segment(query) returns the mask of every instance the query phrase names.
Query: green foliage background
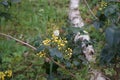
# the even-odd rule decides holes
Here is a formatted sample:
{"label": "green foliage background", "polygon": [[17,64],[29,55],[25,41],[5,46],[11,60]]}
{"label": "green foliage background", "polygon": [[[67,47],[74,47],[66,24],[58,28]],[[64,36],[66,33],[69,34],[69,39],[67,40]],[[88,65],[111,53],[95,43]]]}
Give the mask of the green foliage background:
{"label": "green foliage background", "polygon": [[[57,80],[61,80],[65,79],[72,80],[77,80],[70,76],[70,75],[68,71],[70,71],[74,73],[77,79],[78,80],[88,80],[89,76],[89,69],[88,65],[90,65],[93,67],[103,71],[104,74],[108,76],[113,80],[115,75],[116,77],[116,69],[114,69],[114,66],[107,66],[109,65],[100,66],[100,56],[104,56],[106,53],[102,54],[101,51],[103,49],[105,42],[106,44],[105,37],[105,32],[106,28],[112,25],[119,27],[120,18],[118,19],[120,15],[119,10],[120,12],[120,4],[115,1],[111,0],[102,0],[106,2],[107,2],[107,6],[105,8],[100,6],[102,5],[101,1],[96,0],[90,1],[88,1],[90,7],[93,12],[97,17],[99,19],[95,20],[94,18],[90,13],[84,2],[82,0],[79,8],[86,25],[83,29],[88,31],[90,36],[92,40],[92,43],[95,49],[96,54],[95,55],[97,58],[96,63],[87,63],[84,56],[82,55],[80,59],[82,59],[82,61],[78,62],[83,66],[79,66],[79,68],[75,68],[77,66],[67,67],[68,72],[58,66],[57,70],[57,74],[52,76],[45,73],[48,71],[49,73],[51,64],[46,63],[44,58],[37,57],[36,55],[41,49],[41,43],[44,39],[49,38],[52,34],[53,30],[57,29],[61,30],[61,37],[65,37],[67,38],[69,43],[70,44],[66,45],[73,49],[77,52],[79,53],[82,51],[78,50],[79,46],[76,44],[73,45],[72,38],[74,37],[74,33],[80,29],[70,29],[69,21],[68,20],[68,16],[69,0],[18,0],[14,0],[12,1],[19,1],[17,2],[11,2],[12,0],[8,0],[5,3],[5,0],[1,0],[0,7],[0,32],[2,32],[11,35],[16,38],[26,42],[38,48],[38,52],[37,51],[33,51],[27,47],[24,46],[9,38],[5,38],[4,36],[0,36],[0,71],[4,71],[10,68],[13,72],[13,76],[10,78],[6,78],[6,80]],[[69,63],[73,60],[68,60],[70,61],[63,62],[62,64],[66,64],[68,66],[70,65]],[[118,64],[117,62],[114,64],[120,67],[119,63],[119,59],[120,57],[118,57]],[[114,60],[113,56],[110,56],[111,61],[115,61]],[[78,61],[78,58],[74,55],[73,55],[75,60]],[[72,65],[77,64],[73,59],[74,64],[72,62],[71,65]],[[46,65],[50,67],[46,69]],[[85,64],[86,61],[87,65],[83,65]],[[102,8],[102,10],[98,9]],[[56,69],[56,67],[52,70]]]}

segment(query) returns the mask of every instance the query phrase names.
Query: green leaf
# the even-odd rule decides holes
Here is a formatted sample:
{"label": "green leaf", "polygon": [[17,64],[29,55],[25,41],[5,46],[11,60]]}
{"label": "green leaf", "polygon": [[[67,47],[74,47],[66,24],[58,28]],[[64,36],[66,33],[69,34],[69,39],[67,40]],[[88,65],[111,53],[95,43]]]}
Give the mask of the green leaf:
{"label": "green leaf", "polygon": [[95,28],[98,29],[100,28],[100,23],[97,21],[96,21],[93,23]]}
{"label": "green leaf", "polygon": [[104,25],[103,21],[94,21],[93,26],[94,24],[94,26],[97,30],[103,26]]}
{"label": "green leaf", "polygon": [[70,62],[66,62],[66,67],[70,68],[71,67],[71,63]]}
{"label": "green leaf", "polygon": [[49,49],[50,55],[50,56],[55,57],[55,55],[58,53],[54,52],[57,50],[55,48],[51,49],[53,48]]}
{"label": "green leaf", "polygon": [[115,5],[109,5],[111,6],[107,6],[109,7],[105,9],[104,13],[106,17],[107,17],[115,13],[117,8],[117,6]]}
{"label": "green leaf", "polygon": [[100,55],[100,62],[102,65],[106,65],[111,63],[113,60],[116,54],[115,53],[114,49],[108,45],[106,45],[103,49]]}
{"label": "green leaf", "polygon": [[78,61],[74,60],[73,63],[76,67],[77,66],[80,64]]}
{"label": "green leaf", "polygon": [[81,52],[82,54],[81,49],[83,49],[79,46],[75,47],[73,50],[73,54],[75,55],[79,55]]}
{"label": "green leaf", "polygon": [[63,58],[63,54],[56,48],[51,48],[49,49],[50,55],[50,56],[54,57]]}
{"label": "green leaf", "polygon": [[44,44],[43,46],[42,44],[41,46],[37,48],[37,52],[43,51],[45,48]]}
{"label": "green leaf", "polygon": [[8,5],[9,7],[9,5],[8,1],[4,0],[0,3],[7,7]]}
{"label": "green leaf", "polygon": [[116,44],[120,43],[120,28],[116,27],[117,26],[112,25],[112,27],[107,28],[105,32],[106,38],[107,43],[111,46],[118,45]]}

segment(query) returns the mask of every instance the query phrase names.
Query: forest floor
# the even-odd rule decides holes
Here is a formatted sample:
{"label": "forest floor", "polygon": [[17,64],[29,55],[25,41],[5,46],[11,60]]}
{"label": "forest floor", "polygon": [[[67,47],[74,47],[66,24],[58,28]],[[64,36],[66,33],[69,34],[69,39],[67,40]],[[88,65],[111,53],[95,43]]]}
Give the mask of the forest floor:
{"label": "forest floor", "polygon": [[[69,27],[68,13],[69,7],[69,0],[25,0],[18,3],[12,3],[12,5],[8,8],[6,8],[2,5],[0,5],[1,12],[4,11],[2,12],[9,13],[4,16],[2,15],[0,15],[0,32],[3,33],[10,35],[18,39],[28,43],[34,46],[39,45],[39,41],[41,41],[41,36],[43,40],[44,39],[49,37],[52,35],[53,31],[59,29],[63,27]],[[9,38],[8,37],[0,36],[0,70],[4,71],[8,69],[12,69],[13,73],[12,79],[9,80],[45,80],[47,79],[43,76],[46,76],[45,70],[40,67],[44,63],[44,59],[42,59],[36,58],[35,53],[37,53],[33,51],[29,48],[16,42],[16,41]],[[96,54],[96,56],[99,56],[99,54],[105,42],[104,35],[101,31],[102,30],[98,31],[93,27],[92,20],[94,19],[92,15],[90,14],[89,10],[84,3],[85,2],[82,2],[79,7],[83,20],[85,23],[85,28],[90,34],[91,39],[94,41],[95,41],[93,45],[94,45]],[[93,12],[96,13],[96,11],[93,6]],[[94,4],[90,5],[91,7],[96,3],[92,3]],[[55,80],[60,80],[56,78]]]}

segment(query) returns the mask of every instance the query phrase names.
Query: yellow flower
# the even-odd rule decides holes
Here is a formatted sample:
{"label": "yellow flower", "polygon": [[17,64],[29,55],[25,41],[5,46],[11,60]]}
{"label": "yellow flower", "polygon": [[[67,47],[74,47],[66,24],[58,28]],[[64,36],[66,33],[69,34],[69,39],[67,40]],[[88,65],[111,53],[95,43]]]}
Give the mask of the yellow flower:
{"label": "yellow flower", "polygon": [[100,11],[106,8],[107,7],[107,3],[105,1],[101,1],[103,2],[100,2],[100,8],[99,9]]}
{"label": "yellow flower", "polygon": [[4,80],[5,74],[2,72],[0,72],[0,80]]}
{"label": "yellow flower", "polygon": [[67,51],[66,49],[65,52],[70,53],[72,52],[72,49],[68,48],[67,47]]}
{"label": "yellow flower", "polygon": [[43,43],[45,46],[49,46],[51,41],[50,39],[47,39],[43,41]]}
{"label": "yellow flower", "polygon": [[40,57],[46,57],[46,53],[43,51],[42,51],[37,54],[36,55]]}
{"label": "yellow flower", "polygon": [[72,49],[68,48],[68,50],[71,54],[72,53]]}
{"label": "yellow flower", "polygon": [[65,50],[66,56],[65,54],[65,59],[67,59],[71,58],[72,54],[72,49],[71,48],[67,48],[67,50]]}
{"label": "yellow flower", "polygon": [[60,41],[59,39],[57,43],[59,44],[62,43],[61,39]]}
{"label": "yellow flower", "polygon": [[11,77],[12,75],[12,70],[9,70],[5,71],[6,76]]}
{"label": "yellow flower", "polygon": [[52,37],[52,42],[58,43],[59,38],[53,34]]}
{"label": "yellow flower", "polygon": [[58,42],[58,40],[54,40],[54,42]]}
{"label": "yellow flower", "polygon": [[67,43],[66,39],[64,42],[65,43]]}
{"label": "yellow flower", "polygon": [[55,36],[53,33],[52,36],[53,39],[58,39],[58,36]]}
{"label": "yellow flower", "polygon": [[61,43],[60,46],[63,47],[66,45]]}

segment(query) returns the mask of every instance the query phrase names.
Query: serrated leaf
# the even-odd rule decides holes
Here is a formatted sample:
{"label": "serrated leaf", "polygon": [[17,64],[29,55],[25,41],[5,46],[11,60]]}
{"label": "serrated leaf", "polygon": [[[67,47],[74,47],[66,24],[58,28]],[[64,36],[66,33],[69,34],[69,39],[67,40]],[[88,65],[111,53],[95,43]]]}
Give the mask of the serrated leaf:
{"label": "serrated leaf", "polygon": [[8,2],[9,1],[3,1],[0,3],[7,7],[9,5]]}
{"label": "serrated leaf", "polygon": [[51,48],[50,50],[49,48],[50,56],[55,57],[55,56],[59,58],[63,58],[63,56],[61,52],[57,50],[59,49],[56,48]]}
{"label": "serrated leaf", "polygon": [[37,48],[37,52],[43,51],[45,48],[44,44],[43,46],[42,44],[41,46]]}
{"label": "serrated leaf", "polygon": [[106,45],[103,49],[100,55],[100,63],[103,65],[110,64],[115,56],[115,54],[114,49],[110,49],[112,48],[108,45]]}
{"label": "serrated leaf", "polygon": [[74,56],[75,55],[77,55],[83,52],[81,52],[81,47],[77,46],[79,47],[75,47],[73,51]]}
{"label": "serrated leaf", "polygon": [[112,27],[107,28],[105,32],[106,38],[107,43],[111,46],[117,45],[120,41],[120,29],[113,25]]}
{"label": "serrated leaf", "polygon": [[73,63],[76,67],[77,66],[80,64],[78,61],[74,60]]}
{"label": "serrated leaf", "polygon": [[107,8],[104,12],[105,16],[107,17],[114,13],[116,11],[112,8]]}
{"label": "serrated leaf", "polygon": [[95,21],[93,24],[96,29],[99,29],[100,27],[101,26],[99,21]]}
{"label": "serrated leaf", "polygon": [[106,57],[106,62],[109,63],[111,62],[114,57],[115,56],[114,51],[109,51],[109,52]]}
{"label": "serrated leaf", "polygon": [[59,58],[62,58],[63,57],[62,53],[58,53],[55,55]]}
{"label": "serrated leaf", "polygon": [[106,17],[110,16],[118,11],[115,10],[117,10],[117,6],[115,5],[110,5],[112,6],[107,6],[109,7],[105,9],[104,14]]}
{"label": "serrated leaf", "polygon": [[40,46],[40,42],[38,41],[37,40],[34,44],[35,47],[39,47]]}
{"label": "serrated leaf", "polygon": [[66,67],[71,67],[71,63],[70,62],[66,62]]}
{"label": "serrated leaf", "polygon": [[56,54],[58,54],[54,51],[56,51],[55,47],[54,49],[49,49],[50,55],[50,56],[55,57]]}

